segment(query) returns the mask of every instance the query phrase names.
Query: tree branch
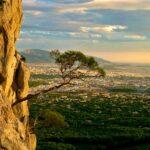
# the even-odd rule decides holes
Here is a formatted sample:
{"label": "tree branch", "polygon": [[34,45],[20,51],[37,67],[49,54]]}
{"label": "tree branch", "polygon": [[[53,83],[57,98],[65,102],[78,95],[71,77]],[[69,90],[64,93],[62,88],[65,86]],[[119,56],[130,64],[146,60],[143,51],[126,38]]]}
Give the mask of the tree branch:
{"label": "tree branch", "polygon": [[42,94],[52,91],[61,87],[65,85],[71,84],[70,83],[72,79],[71,79],[66,82],[64,82],[59,85],[52,87],[50,87],[50,88],[39,91],[38,93],[30,94],[26,97],[22,99],[18,99],[15,103],[12,104],[12,107],[20,103],[31,99],[32,98],[33,98],[41,94]]}

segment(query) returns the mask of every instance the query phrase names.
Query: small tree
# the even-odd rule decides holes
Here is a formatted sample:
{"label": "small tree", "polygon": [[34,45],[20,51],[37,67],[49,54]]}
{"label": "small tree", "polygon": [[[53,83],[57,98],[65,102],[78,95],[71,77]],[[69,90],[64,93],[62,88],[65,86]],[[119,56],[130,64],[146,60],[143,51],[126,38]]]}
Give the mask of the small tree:
{"label": "small tree", "polygon": [[[51,87],[45,90],[39,91],[39,92],[34,94],[30,94],[26,97],[22,99],[16,101],[13,105],[13,106],[19,103],[30,99],[43,93],[46,93],[55,89],[57,89],[65,85],[72,84],[70,83],[74,80],[82,80],[86,77],[90,77],[91,75],[92,74],[92,77],[105,77],[106,74],[104,70],[100,67],[99,66],[95,59],[92,57],[84,55],[82,52],[76,51],[67,51],[61,54],[59,50],[52,50],[50,53],[50,54],[54,59],[59,68],[60,76],[62,80],[60,84],[53,87]],[[85,72],[82,71],[84,68]],[[93,72],[91,74],[90,72],[92,71]]]}
{"label": "small tree", "polygon": [[[54,50],[50,52],[50,55],[55,59],[55,63],[59,66],[60,74],[61,78],[63,79],[63,83],[67,83],[69,84],[72,80],[77,79],[81,80],[82,79],[90,75],[89,72],[92,71],[93,77],[105,77],[105,71],[101,68],[100,68],[98,64],[93,57],[90,57],[85,55],[81,52],[77,51],[67,51],[63,53],[60,53],[59,50]],[[87,71],[86,72],[82,72],[81,70],[83,69]]]}

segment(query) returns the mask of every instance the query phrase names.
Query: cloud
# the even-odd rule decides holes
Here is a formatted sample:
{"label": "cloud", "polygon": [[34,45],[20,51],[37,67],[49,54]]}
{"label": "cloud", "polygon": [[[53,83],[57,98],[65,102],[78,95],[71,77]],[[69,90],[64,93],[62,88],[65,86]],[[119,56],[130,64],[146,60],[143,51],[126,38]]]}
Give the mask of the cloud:
{"label": "cloud", "polygon": [[37,0],[23,0],[23,5],[30,6],[40,6],[42,3],[42,5],[47,3],[43,1],[44,2]]}
{"label": "cloud", "polygon": [[123,37],[127,39],[138,40],[143,40],[147,39],[147,37],[142,35],[134,34],[132,35],[126,35]]}
{"label": "cloud", "polygon": [[94,0],[90,2],[89,2],[86,4],[88,8],[89,7],[97,8],[112,9],[120,9],[129,10],[144,9],[150,9],[150,1],[146,0]]}
{"label": "cloud", "polygon": [[44,12],[43,11],[33,10],[27,10],[23,12],[28,15],[39,16],[43,14]]}
{"label": "cloud", "polygon": [[72,37],[80,37],[81,35],[81,33],[75,32],[69,32],[68,35]]}
{"label": "cloud", "polygon": [[19,41],[22,42],[26,42],[24,41],[29,42],[33,42],[33,39],[31,38],[25,37],[27,38],[20,38]]}
{"label": "cloud", "polygon": [[[55,6],[58,11],[64,13],[78,13],[84,13],[88,10],[95,9],[106,9],[123,10],[150,10],[150,1],[148,0],[92,0],[82,3],[84,2],[79,3],[81,2],[76,3],[76,6],[74,3],[70,4],[71,3],[67,4],[66,3],[62,5],[59,3],[55,3]],[[72,2],[74,2],[73,0]]]}
{"label": "cloud", "polygon": [[100,41],[96,40],[92,40],[92,43],[98,43]]}
{"label": "cloud", "polygon": [[23,0],[23,5],[28,6],[36,6],[38,4],[36,0]]}
{"label": "cloud", "polygon": [[91,39],[95,40],[93,39],[97,40],[102,38],[102,35],[100,34],[87,33],[75,32],[64,32],[66,33],[62,33],[62,35],[69,35],[69,37],[74,38],[80,39],[79,38],[82,40],[87,40]]}
{"label": "cloud", "polygon": [[[30,48],[53,49],[57,48],[60,49],[70,49],[90,51],[93,56],[93,51],[97,52],[106,51],[104,52],[120,53],[129,51],[134,52],[144,52],[142,51],[150,52],[150,33],[149,29],[150,19],[150,0],[23,0],[24,12],[25,12],[23,26],[21,34],[21,38],[18,42],[18,47],[22,49],[25,48]],[[95,56],[102,56],[99,55],[95,53]],[[122,57],[118,57],[118,62],[120,58]]]}
{"label": "cloud", "polygon": [[81,7],[77,8],[69,8],[63,9],[64,8],[55,9],[60,13],[78,13],[85,14],[88,9],[85,7]]}
{"label": "cloud", "polygon": [[83,32],[104,32],[111,33],[117,30],[124,30],[128,28],[126,26],[116,25],[102,25],[104,26],[100,26],[88,27],[80,27],[80,30]]}
{"label": "cloud", "polygon": [[140,10],[138,9],[145,10],[150,10],[150,1],[148,0],[72,0],[68,2],[69,1],[61,0],[62,1],[56,0],[49,1],[45,0],[23,0],[23,4],[26,9],[27,9],[35,7],[39,9],[39,8],[44,9],[41,7],[44,7],[48,9],[55,9],[57,12],[62,13],[85,13],[89,10],[96,9],[106,9],[123,10]]}
{"label": "cloud", "polygon": [[102,38],[102,35],[100,34],[91,34],[89,35],[93,38]]}

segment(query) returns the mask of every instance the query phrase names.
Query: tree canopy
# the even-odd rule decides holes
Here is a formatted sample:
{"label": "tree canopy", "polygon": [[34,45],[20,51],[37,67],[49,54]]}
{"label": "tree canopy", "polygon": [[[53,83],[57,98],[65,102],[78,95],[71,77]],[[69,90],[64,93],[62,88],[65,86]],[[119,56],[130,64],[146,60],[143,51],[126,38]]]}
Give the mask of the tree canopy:
{"label": "tree canopy", "polygon": [[[60,51],[58,50],[54,50],[50,52],[50,55],[54,57],[56,63],[59,67],[62,79],[65,81],[68,81],[74,79],[81,79],[83,77],[90,75],[92,75],[88,73],[92,71],[93,76],[98,77],[105,77],[106,74],[104,70],[102,69],[94,58],[95,57],[87,56],[79,51],[65,51],[64,53],[60,53]],[[83,73],[81,70],[83,69],[87,71]]]}

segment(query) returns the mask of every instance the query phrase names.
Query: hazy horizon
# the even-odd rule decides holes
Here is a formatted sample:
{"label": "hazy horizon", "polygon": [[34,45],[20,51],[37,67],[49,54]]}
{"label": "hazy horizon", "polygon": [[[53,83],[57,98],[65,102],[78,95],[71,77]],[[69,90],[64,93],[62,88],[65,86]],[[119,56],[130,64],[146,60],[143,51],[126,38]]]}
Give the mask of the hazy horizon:
{"label": "hazy horizon", "polygon": [[47,49],[74,50],[79,50],[89,55],[96,56],[113,62],[132,63],[150,63],[150,2],[147,0],[131,0],[133,1],[125,0],[69,0],[23,0],[24,12],[24,18],[23,27],[21,32],[21,36],[17,44],[18,49],[42,49],[49,50]]}

